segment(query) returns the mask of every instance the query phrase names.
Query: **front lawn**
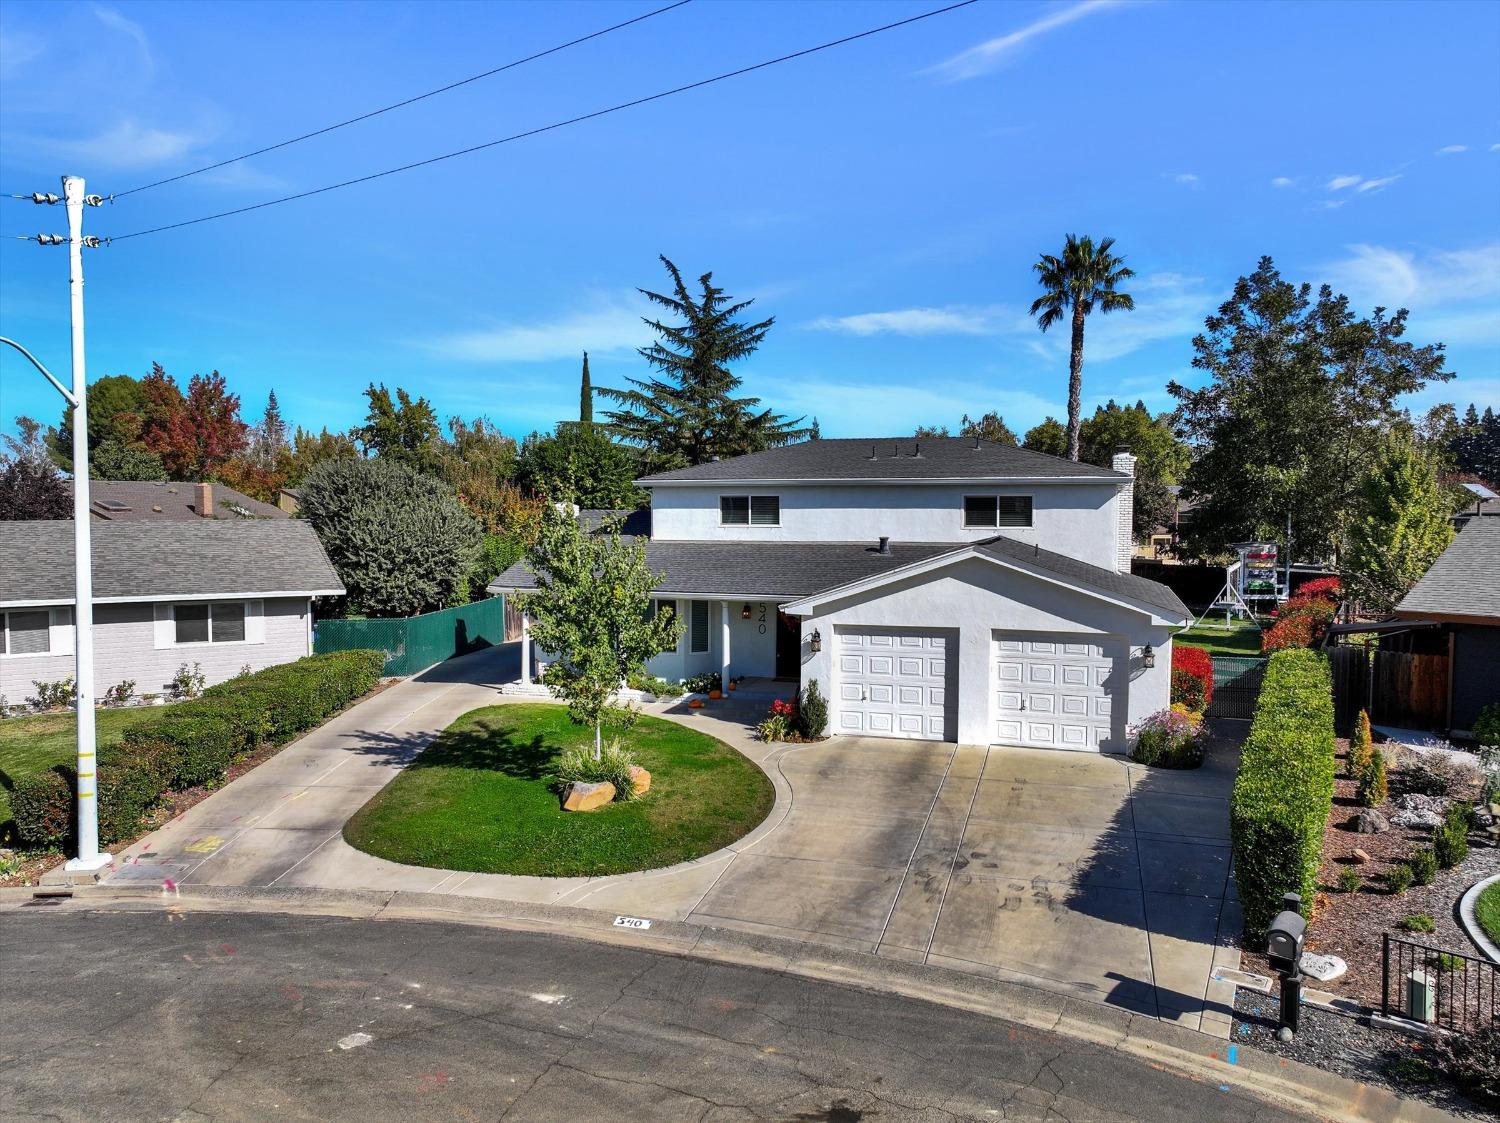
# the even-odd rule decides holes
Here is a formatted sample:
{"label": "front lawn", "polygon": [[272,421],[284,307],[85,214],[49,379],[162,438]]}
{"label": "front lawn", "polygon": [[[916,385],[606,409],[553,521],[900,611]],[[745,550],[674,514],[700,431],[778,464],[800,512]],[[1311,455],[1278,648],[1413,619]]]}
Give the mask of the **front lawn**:
{"label": "front lawn", "polygon": [[1197,647],[1207,650],[1212,656],[1259,656],[1261,652],[1261,631],[1253,625],[1240,620],[1235,620],[1229,629],[1223,628],[1221,619],[1218,626],[1214,626],[1211,618],[1198,627],[1189,627],[1175,634],[1174,644]]}
{"label": "front lawn", "polygon": [[605,875],[662,867],[710,853],[745,835],[764,819],[773,804],[773,785],[762,771],[734,749],[702,733],[662,719],[643,716],[629,731],[617,732],[652,776],[652,790],[642,799],[587,812],[563,812],[550,775],[556,755],[565,748],[592,740],[592,732],[573,724],[562,706],[545,704],[516,704],[478,709],[460,717],[413,764],[371,800],[345,825],[344,836],[351,845],[382,858],[409,864],[466,871],[539,876]]}
{"label": "front lawn", "polygon": [[[70,710],[65,712],[31,715],[0,719],[0,837],[6,834],[5,826],[10,820],[9,789],[14,781],[62,763],[72,763],[76,753],[75,714]],[[102,747],[118,742],[128,727],[150,717],[157,717],[166,711],[163,707],[139,706],[96,710],[96,745]]]}
{"label": "front lawn", "polygon": [[1494,943],[1500,946],[1500,881],[1492,884],[1481,893],[1475,903],[1475,913],[1477,921],[1488,938]]}

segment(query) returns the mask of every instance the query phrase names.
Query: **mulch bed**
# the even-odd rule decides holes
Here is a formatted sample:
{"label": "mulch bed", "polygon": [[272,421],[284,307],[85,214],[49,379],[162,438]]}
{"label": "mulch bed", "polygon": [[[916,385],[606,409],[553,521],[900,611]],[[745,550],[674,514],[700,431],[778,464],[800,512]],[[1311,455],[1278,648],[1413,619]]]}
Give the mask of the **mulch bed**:
{"label": "mulch bed", "polygon": [[[226,779],[212,785],[201,785],[180,791],[167,791],[162,805],[146,817],[144,829],[133,837],[110,844],[111,852],[117,854],[206,799],[216,791],[244,775],[291,746],[315,730],[309,730],[283,745],[263,744],[257,751],[232,764],[228,770]],[[43,875],[60,865],[66,860],[66,856],[55,852],[16,851],[21,866],[14,874],[0,878],[0,888],[22,888],[38,885]],[[372,690],[324,720],[324,724],[350,708],[374,697],[400,680],[388,679],[382,681]]]}
{"label": "mulch bed", "polygon": [[[1320,889],[1308,929],[1307,950],[1342,957],[1350,965],[1346,974],[1329,983],[1312,984],[1372,1006],[1381,1002],[1382,934],[1387,932],[1439,948],[1477,955],[1477,951],[1457,922],[1457,904],[1464,891],[1475,882],[1500,871],[1500,850],[1473,843],[1468,859],[1453,870],[1439,870],[1432,886],[1413,886],[1399,896],[1388,893],[1380,875],[1431,842],[1430,831],[1395,828],[1379,834],[1357,834],[1350,822],[1361,808],[1355,797],[1355,781],[1346,777],[1347,741],[1339,740],[1339,771],[1319,876]],[[1433,917],[1435,932],[1406,934],[1395,926],[1402,918],[1419,913]],[[1360,871],[1366,883],[1357,893],[1347,894],[1337,890],[1338,874],[1349,867]],[[1274,976],[1262,953],[1245,952],[1245,969]],[[1391,769],[1389,786],[1392,800],[1402,791],[1400,769]],[[1450,793],[1457,798],[1474,799],[1478,793],[1477,781],[1472,787]],[[1369,863],[1357,863],[1353,853],[1357,847],[1371,856]],[[1395,811],[1390,801],[1378,808],[1388,819]]]}
{"label": "mulch bed", "polygon": [[1462,1118],[1491,1119],[1495,1117],[1459,1092],[1439,1068],[1430,1042],[1400,1032],[1373,1027],[1355,1019],[1304,1006],[1300,1017],[1299,1032],[1291,1042],[1283,1044],[1276,1037],[1279,1014],[1279,998],[1275,993],[1268,995],[1242,988],[1236,994],[1232,1041],[1332,1072],[1363,1083],[1385,1087],[1401,1095],[1419,1099]]}

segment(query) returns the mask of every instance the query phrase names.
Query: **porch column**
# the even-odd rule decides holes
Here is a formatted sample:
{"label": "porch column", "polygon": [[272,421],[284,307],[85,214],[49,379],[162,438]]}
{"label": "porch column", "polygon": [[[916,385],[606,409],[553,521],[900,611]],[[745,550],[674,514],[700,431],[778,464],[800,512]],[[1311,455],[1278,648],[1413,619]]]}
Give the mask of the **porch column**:
{"label": "porch column", "polygon": [[524,614],[521,617],[520,657],[520,680],[523,685],[531,685],[532,681],[531,660],[531,644],[529,632],[529,617]]}
{"label": "porch column", "polygon": [[730,619],[730,605],[728,601],[721,601],[721,686],[727,691],[730,676],[731,654]]}

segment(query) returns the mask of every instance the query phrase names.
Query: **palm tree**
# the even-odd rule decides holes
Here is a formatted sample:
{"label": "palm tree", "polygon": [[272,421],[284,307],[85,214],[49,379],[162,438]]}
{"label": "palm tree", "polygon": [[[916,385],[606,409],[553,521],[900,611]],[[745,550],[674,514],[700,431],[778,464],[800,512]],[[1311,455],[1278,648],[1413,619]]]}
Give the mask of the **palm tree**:
{"label": "palm tree", "polygon": [[1032,303],[1030,313],[1036,317],[1043,333],[1061,320],[1066,312],[1071,310],[1072,329],[1067,430],[1067,457],[1078,462],[1080,442],[1081,381],[1085,319],[1095,308],[1104,313],[1116,310],[1133,310],[1134,302],[1130,295],[1115,290],[1119,283],[1136,275],[1124,263],[1124,259],[1111,253],[1114,238],[1104,238],[1096,246],[1091,237],[1068,234],[1061,257],[1044,254],[1033,267],[1040,283],[1047,291]]}

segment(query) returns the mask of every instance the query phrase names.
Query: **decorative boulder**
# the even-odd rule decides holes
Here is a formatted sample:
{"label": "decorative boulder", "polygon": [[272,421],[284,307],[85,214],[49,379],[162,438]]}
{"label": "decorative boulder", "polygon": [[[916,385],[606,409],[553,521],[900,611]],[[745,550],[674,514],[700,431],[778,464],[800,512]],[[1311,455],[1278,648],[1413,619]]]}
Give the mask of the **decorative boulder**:
{"label": "decorative boulder", "polygon": [[1390,821],[1393,825],[1408,829],[1433,829],[1442,825],[1449,800],[1444,798],[1417,793],[1408,793],[1400,796],[1394,801],[1395,811]]}
{"label": "decorative boulder", "polygon": [[642,795],[649,791],[651,784],[651,775],[649,771],[637,765],[632,765],[629,770],[633,792],[637,796]]}
{"label": "decorative boulder", "polygon": [[1346,961],[1336,956],[1319,954],[1311,952],[1304,952],[1300,960],[1300,967],[1303,972],[1320,981],[1328,982],[1344,974],[1347,969]]}
{"label": "decorative boulder", "polygon": [[572,782],[566,790],[563,807],[567,811],[590,811],[609,804],[614,800],[616,790],[613,784],[608,782],[595,783]]}
{"label": "decorative boulder", "polygon": [[1354,848],[1352,855],[1355,864],[1369,864],[1372,860],[1371,855],[1360,848]]}
{"label": "decorative boulder", "polygon": [[1390,829],[1390,822],[1379,811],[1370,808],[1360,810],[1355,816],[1353,821],[1356,832],[1362,834],[1373,834],[1382,833]]}

